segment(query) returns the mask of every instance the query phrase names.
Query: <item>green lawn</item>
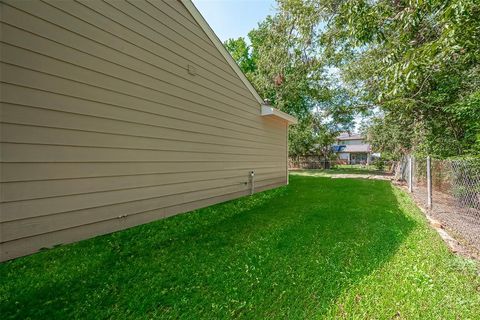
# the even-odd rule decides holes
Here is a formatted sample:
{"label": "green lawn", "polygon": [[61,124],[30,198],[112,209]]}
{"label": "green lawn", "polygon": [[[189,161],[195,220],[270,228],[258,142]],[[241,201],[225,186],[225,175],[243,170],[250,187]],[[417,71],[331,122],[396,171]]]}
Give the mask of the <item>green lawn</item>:
{"label": "green lawn", "polygon": [[49,250],[31,256],[0,264],[0,312],[2,318],[61,319],[147,319],[154,318],[177,319],[224,319],[233,318],[256,319],[478,319],[480,312],[480,281],[475,263],[452,255],[437,234],[427,226],[424,218],[405,194],[384,181],[345,179],[292,175],[289,186],[170,218],[116,233]]}
{"label": "green lawn", "polygon": [[384,171],[378,170],[375,166],[371,165],[370,166],[356,165],[337,165],[336,167],[329,169],[306,169],[296,170],[294,174],[301,174],[313,176],[327,176],[339,174],[357,174],[366,175],[364,174],[371,175],[384,175],[387,173]]}

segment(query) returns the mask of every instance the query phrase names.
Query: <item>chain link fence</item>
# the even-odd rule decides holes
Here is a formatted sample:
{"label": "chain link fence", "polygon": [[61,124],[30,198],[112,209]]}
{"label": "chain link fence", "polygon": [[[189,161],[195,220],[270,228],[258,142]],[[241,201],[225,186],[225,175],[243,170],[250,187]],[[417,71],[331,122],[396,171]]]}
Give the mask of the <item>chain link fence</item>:
{"label": "chain link fence", "polygon": [[428,210],[430,215],[440,222],[456,236],[480,252],[480,159],[464,159],[446,160],[406,157],[397,163],[396,174],[397,179],[405,181],[410,191],[417,202]]}

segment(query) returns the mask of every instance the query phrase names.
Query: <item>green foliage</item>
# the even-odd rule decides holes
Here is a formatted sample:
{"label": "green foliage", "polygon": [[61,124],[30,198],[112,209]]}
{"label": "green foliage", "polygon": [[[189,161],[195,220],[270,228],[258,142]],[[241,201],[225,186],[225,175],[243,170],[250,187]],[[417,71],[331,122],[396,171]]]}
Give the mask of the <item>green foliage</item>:
{"label": "green foliage", "polygon": [[292,1],[278,1],[278,13],[267,18],[248,34],[252,46],[248,46],[243,38],[235,40],[231,39],[225,42],[225,46],[232,56],[262,97],[268,99],[276,107],[299,118],[299,125],[291,128],[289,134],[289,154],[294,157],[307,154],[318,153],[328,157],[330,149],[328,144],[339,131],[351,128],[356,110],[352,106],[350,92],[345,88],[339,86],[329,73],[326,67],[321,44],[315,40],[318,35],[318,20],[312,15],[315,11],[315,5]]}
{"label": "green foliage", "polygon": [[255,59],[251,54],[249,50],[249,46],[246,43],[244,38],[241,37],[237,39],[231,39],[227,40],[224,44],[226,48],[245,74],[248,75],[256,70],[256,66]]}
{"label": "green foliage", "polygon": [[304,155],[311,154],[315,146],[315,138],[313,134],[313,130],[311,118],[308,119],[303,119],[295,126],[289,127],[289,156],[294,158],[300,156]]}
{"label": "green foliage", "polygon": [[245,40],[241,38],[236,40],[230,39],[225,42],[226,48],[263,98],[268,99],[278,108],[284,111],[295,115],[301,119],[308,118],[313,107],[318,101],[328,100],[328,89],[325,84],[320,81],[324,72],[322,62],[319,58],[316,45],[305,39],[310,35],[301,33],[295,17],[284,15],[281,11],[274,16],[270,16],[248,34],[252,46],[247,46]]}
{"label": "green foliage", "polygon": [[385,115],[377,116],[371,119],[366,125],[365,134],[368,140],[371,144],[372,150],[374,150],[381,153],[382,160],[394,160],[398,159],[403,155],[409,152],[412,147],[413,131],[405,131],[405,128],[413,126],[413,121],[409,118],[394,117],[394,113],[388,113]]}
{"label": "green foliage", "polygon": [[[383,112],[374,122],[372,142],[383,147],[382,151],[398,156],[399,150],[445,157],[466,154],[475,154],[479,152],[480,95],[480,3],[475,0],[431,1],[376,1],[357,0],[353,1],[331,1],[336,4],[330,8],[327,3],[322,7],[332,16],[321,41],[331,48],[327,51],[333,61],[341,61],[345,79],[356,85],[365,104],[380,107]],[[388,143],[383,139],[387,136],[392,140]]]}
{"label": "green foliage", "polygon": [[[227,47],[259,92],[282,110],[296,115],[306,123],[298,127],[307,130],[312,112],[320,115],[326,128],[351,126],[354,115],[361,113],[372,115],[369,139],[376,149],[390,158],[396,158],[405,153],[429,154],[438,157],[449,157],[459,155],[480,154],[480,44],[480,3],[476,0],[428,1],[378,0],[326,0],[321,2],[313,0],[278,0],[278,10],[248,34],[252,44],[249,49],[242,39],[227,41]],[[312,138],[298,128],[292,135],[292,154],[306,149]],[[329,71],[333,66],[339,69],[339,75],[333,76]],[[295,145],[303,140],[304,146]]]}
{"label": "green foliage", "polygon": [[111,234],[59,247],[26,257],[0,264],[0,311],[3,319],[160,319],[316,319],[365,318],[392,319],[399,312],[405,319],[475,319],[480,312],[480,296],[477,291],[480,282],[473,263],[467,263],[451,254],[437,234],[429,228],[422,214],[405,194],[384,181],[291,176],[289,186],[202,209]]}
{"label": "green foliage", "polygon": [[376,158],[375,160],[374,158],[373,164],[376,169],[380,171],[383,171],[385,168],[385,161],[382,159],[380,159]]}

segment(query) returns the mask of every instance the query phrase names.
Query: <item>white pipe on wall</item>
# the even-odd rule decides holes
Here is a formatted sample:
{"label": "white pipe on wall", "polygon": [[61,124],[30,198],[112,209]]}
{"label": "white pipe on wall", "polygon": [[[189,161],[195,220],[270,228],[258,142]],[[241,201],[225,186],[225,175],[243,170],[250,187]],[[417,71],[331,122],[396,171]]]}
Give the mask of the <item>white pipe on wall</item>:
{"label": "white pipe on wall", "polygon": [[250,195],[253,195],[254,194],[255,182],[255,172],[253,169],[250,173],[251,186]]}

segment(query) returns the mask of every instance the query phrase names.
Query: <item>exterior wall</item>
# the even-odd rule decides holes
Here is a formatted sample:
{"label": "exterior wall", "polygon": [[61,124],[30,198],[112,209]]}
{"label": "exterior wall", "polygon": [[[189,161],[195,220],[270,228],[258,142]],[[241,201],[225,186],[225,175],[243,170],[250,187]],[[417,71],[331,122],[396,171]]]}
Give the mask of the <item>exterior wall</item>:
{"label": "exterior wall", "polygon": [[348,153],[344,153],[340,152],[339,154],[338,152],[338,156],[340,160],[346,160],[348,161],[350,157],[350,154]]}
{"label": "exterior wall", "polygon": [[256,192],[287,184],[287,123],[273,118],[260,116],[260,105],[179,1],[55,1],[50,2],[9,0],[1,4],[1,141],[1,174],[0,259],[4,260],[34,252],[40,248],[74,241],[126,228],[179,213],[246,195],[250,192],[249,172],[254,169]]}
{"label": "exterior wall", "polygon": [[350,163],[353,164],[365,164],[369,163],[369,157],[368,153],[364,153],[361,152],[357,153],[351,153],[350,156]]}
{"label": "exterior wall", "polygon": [[339,140],[338,139],[337,144],[342,145],[362,145],[366,143],[363,140],[359,139],[357,140]]}

